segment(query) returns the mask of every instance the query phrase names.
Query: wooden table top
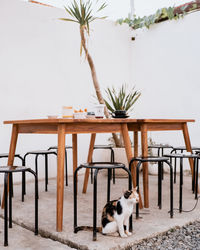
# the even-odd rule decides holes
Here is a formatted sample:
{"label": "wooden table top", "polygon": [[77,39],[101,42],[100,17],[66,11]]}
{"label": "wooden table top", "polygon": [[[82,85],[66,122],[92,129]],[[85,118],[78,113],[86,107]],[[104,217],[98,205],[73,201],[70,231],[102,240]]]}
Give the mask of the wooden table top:
{"label": "wooden table top", "polygon": [[119,118],[101,119],[97,118],[91,119],[92,118],[84,119],[75,119],[63,118],[51,119],[45,118],[47,119],[38,119],[20,120],[16,120],[4,121],[4,124],[48,124],[55,123],[53,124],[66,123],[178,123],[195,122],[195,120],[193,119],[141,119],[123,118]]}

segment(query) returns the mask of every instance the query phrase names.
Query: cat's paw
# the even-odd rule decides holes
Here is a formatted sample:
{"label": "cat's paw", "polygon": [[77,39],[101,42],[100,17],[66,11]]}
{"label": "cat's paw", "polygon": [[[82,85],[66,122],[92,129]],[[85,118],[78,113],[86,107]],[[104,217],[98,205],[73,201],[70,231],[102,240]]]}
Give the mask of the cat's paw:
{"label": "cat's paw", "polygon": [[112,234],[112,236],[117,237],[120,235],[118,234],[120,233],[116,232]]}
{"label": "cat's paw", "polygon": [[133,235],[132,234],[132,233],[128,231],[124,232],[129,236]]}
{"label": "cat's paw", "polygon": [[123,239],[124,238],[129,237],[124,233],[120,235]]}

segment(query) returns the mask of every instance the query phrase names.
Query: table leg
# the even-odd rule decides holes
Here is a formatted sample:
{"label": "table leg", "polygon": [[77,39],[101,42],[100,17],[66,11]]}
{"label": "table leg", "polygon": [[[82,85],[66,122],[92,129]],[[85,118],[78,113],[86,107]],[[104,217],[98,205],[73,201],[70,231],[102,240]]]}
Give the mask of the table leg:
{"label": "table leg", "polygon": [[64,189],[64,173],[65,155],[65,125],[63,124],[59,124],[58,127],[58,142],[57,161],[57,222],[56,229],[59,233],[60,232],[62,231],[63,223],[63,207]]}
{"label": "table leg", "polygon": [[[95,142],[96,134],[91,134],[90,143],[88,155],[87,161],[89,164],[92,160],[93,150]],[[89,169],[86,169],[85,172],[84,181],[83,188],[82,192],[85,193],[86,193],[87,189],[88,182],[89,176]]]}
{"label": "table leg", "polygon": [[[122,124],[121,127],[121,132],[124,142],[125,149],[128,161],[129,163],[130,161],[131,160],[133,156],[131,148],[131,144],[129,135],[128,130],[127,124]],[[136,187],[136,180],[135,176],[132,176],[133,186]],[[139,198],[140,202],[139,203],[141,209],[143,207],[142,202],[141,196],[139,192],[140,200]]]}
{"label": "table leg", "polygon": [[[148,163],[146,162],[147,163],[143,163],[143,181],[144,199],[144,207],[147,208],[149,207],[149,191],[148,174]],[[148,155],[148,147],[147,130],[146,125],[141,125],[141,137],[142,155],[143,157],[147,157]]]}
{"label": "table leg", "polygon": [[[12,130],[12,132],[10,144],[9,154],[8,161],[7,165],[10,166],[12,166],[14,161],[14,157],[16,149],[17,142],[18,136],[18,129],[17,125],[13,125]],[[3,193],[2,202],[1,207],[4,208],[4,194],[6,193]],[[9,179],[8,181],[8,188],[9,186]]]}
{"label": "table leg", "polygon": [[[134,157],[138,157],[138,131],[134,131]],[[134,161],[133,166],[132,170],[131,168],[132,172],[132,176],[134,176],[135,182],[136,184],[136,167],[137,163],[138,162]]]}
{"label": "table leg", "polygon": [[[192,149],[190,139],[188,130],[187,123],[185,123],[183,124],[183,128],[182,130],[184,138],[187,151],[192,153]],[[192,158],[189,158],[190,167],[191,169],[192,175],[193,177],[193,170],[194,162]]]}

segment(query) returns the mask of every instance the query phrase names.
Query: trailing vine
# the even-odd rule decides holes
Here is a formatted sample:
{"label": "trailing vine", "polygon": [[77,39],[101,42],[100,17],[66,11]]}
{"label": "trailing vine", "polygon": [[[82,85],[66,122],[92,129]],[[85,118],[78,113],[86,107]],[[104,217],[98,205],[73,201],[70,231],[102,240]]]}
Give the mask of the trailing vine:
{"label": "trailing vine", "polygon": [[196,0],[179,6],[177,7],[170,7],[166,8],[158,9],[155,14],[149,15],[150,16],[138,17],[134,16],[133,18],[127,17],[129,18],[121,19],[117,20],[117,23],[121,24],[124,23],[128,24],[132,29],[139,29],[145,27],[149,29],[151,25],[165,21],[174,19],[176,20],[181,18],[185,16],[187,13],[199,10],[200,8],[200,0]]}

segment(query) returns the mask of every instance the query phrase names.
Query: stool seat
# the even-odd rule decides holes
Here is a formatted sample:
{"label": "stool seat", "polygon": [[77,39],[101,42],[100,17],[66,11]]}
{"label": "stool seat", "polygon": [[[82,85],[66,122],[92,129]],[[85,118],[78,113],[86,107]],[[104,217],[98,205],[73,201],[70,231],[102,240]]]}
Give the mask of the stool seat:
{"label": "stool seat", "polygon": [[132,158],[131,162],[132,161],[136,161],[147,162],[159,162],[166,161],[169,159],[166,157],[161,157],[153,156],[149,156],[147,157],[140,157]]}
{"label": "stool seat", "polygon": [[94,147],[92,148],[97,149],[110,149],[114,148],[110,145],[94,145]]}
{"label": "stool seat", "polygon": [[149,145],[148,148],[173,148],[173,146],[166,144],[157,144],[153,145]]}
{"label": "stool seat", "polygon": [[46,150],[36,150],[34,151],[30,151],[26,153],[29,154],[50,154],[54,153],[54,154],[57,152]]}
{"label": "stool seat", "polygon": [[[9,153],[1,153],[0,156],[0,158],[6,157],[6,159],[9,155]],[[21,157],[20,154],[15,154],[15,157]]]}
{"label": "stool seat", "polygon": [[[49,151],[51,149],[53,149],[57,150],[58,148],[58,146],[53,146],[49,147]],[[65,149],[72,149],[72,146],[65,146]]]}
{"label": "stool seat", "polygon": [[79,165],[85,168],[89,168],[92,169],[90,168],[103,169],[110,169],[121,168],[125,168],[125,165],[121,163],[117,163],[103,162],[94,162],[90,163],[86,163]]}
{"label": "stool seat", "polygon": [[177,158],[199,158],[199,155],[195,154],[191,154],[190,152],[190,154],[186,154],[182,153],[183,154],[167,154],[163,156],[167,157],[172,158],[170,157]]}
{"label": "stool seat", "polygon": [[3,173],[1,172],[5,173],[18,172],[22,172],[30,170],[31,169],[24,166],[0,166],[0,172]]}
{"label": "stool seat", "polygon": [[[181,146],[177,147],[173,147],[173,150],[186,150],[186,147],[184,146]],[[194,147],[196,146],[192,147],[192,150],[200,150],[200,147]]]}

